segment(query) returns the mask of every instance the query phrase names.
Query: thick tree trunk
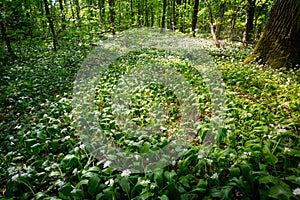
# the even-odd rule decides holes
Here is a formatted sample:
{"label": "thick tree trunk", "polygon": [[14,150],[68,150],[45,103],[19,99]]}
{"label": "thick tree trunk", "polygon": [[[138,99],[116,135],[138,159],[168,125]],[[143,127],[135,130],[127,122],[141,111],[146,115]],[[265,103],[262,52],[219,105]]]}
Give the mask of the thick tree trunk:
{"label": "thick tree trunk", "polygon": [[55,31],[53,22],[51,16],[48,3],[47,0],[44,0],[44,4],[45,8],[46,16],[48,20],[50,29],[52,34],[53,46],[54,51],[57,51],[57,40]]}
{"label": "thick tree trunk", "polygon": [[192,23],[191,23],[193,35],[195,38],[195,31],[197,22],[197,18],[199,5],[199,0],[195,0],[194,4],[194,8],[192,18]]}
{"label": "thick tree trunk", "polygon": [[165,28],[165,20],[166,14],[167,0],[163,0],[163,10],[162,17],[161,28],[161,32],[163,32]]}
{"label": "thick tree trunk", "polygon": [[284,66],[288,67],[293,66],[300,63],[300,1],[298,0],[275,0],[267,23],[263,34],[255,48],[252,54],[245,59],[244,63],[248,63],[258,58],[263,60],[267,64],[275,68],[279,68]]}
{"label": "thick tree trunk", "polygon": [[216,47],[220,48],[220,43],[215,33],[214,27],[213,23],[214,24],[212,11],[209,3],[208,0],[204,0],[205,3],[208,9],[209,15],[210,26],[211,32],[213,38],[214,44],[215,42]]}
{"label": "thick tree trunk", "polygon": [[246,44],[252,41],[253,41],[254,27],[253,25],[254,21],[255,5],[255,0],[248,0],[247,9],[246,21],[246,25],[245,32],[244,41]]}

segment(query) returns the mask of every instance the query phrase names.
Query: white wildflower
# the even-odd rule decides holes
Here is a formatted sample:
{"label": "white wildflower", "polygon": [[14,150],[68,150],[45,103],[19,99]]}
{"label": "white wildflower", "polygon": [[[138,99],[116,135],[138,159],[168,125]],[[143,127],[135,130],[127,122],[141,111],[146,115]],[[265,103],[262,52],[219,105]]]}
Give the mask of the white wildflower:
{"label": "white wildflower", "polygon": [[104,183],[109,186],[113,186],[114,184],[114,180],[113,179],[110,179]]}
{"label": "white wildflower", "polygon": [[148,180],[142,180],[140,183],[140,184],[145,186],[151,183],[150,180],[146,179]]}
{"label": "white wildflower", "polygon": [[285,154],[291,151],[289,148],[286,147],[285,146],[284,151]]}
{"label": "white wildflower", "polygon": [[229,156],[232,160],[233,159],[235,158],[235,154],[234,153],[230,153]]}
{"label": "white wildflower", "polygon": [[121,176],[124,177],[129,177],[131,173],[132,172],[128,169],[127,169],[123,171],[122,170]]}
{"label": "white wildflower", "polygon": [[50,171],[51,168],[50,167],[46,167],[45,170],[46,171]]}
{"label": "white wildflower", "polygon": [[12,176],[11,180],[12,178],[12,181],[15,181],[19,178],[19,174],[14,174],[16,175]]}
{"label": "white wildflower", "polygon": [[197,158],[200,159],[204,158],[204,155],[199,154]]}
{"label": "white wildflower", "polygon": [[57,183],[58,186],[60,187],[64,185],[66,183],[64,181],[58,180]]}
{"label": "white wildflower", "polygon": [[85,147],[85,146],[86,145],[82,144],[78,147],[83,150]]}
{"label": "white wildflower", "polygon": [[213,162],[213,160],[209,159],[204,159],[206,160],[208,165],[211,165]]}
{"label": "white wildflower", "polygon": [[155,184],[151,184],[150,187],[151,189],[155,189],[156,185]]}
{"label": "white wildflower", "polygon": [[293,194],[296,195],[300,196],[300,188],[295,188],[297,189],[293,190]]}
{"label": "white wildflower", "polygon": [[67,140],[70,139],[70,136],[65,136],[66,141]]}
{"label": "white wildflower", "polygon": [[213,179],[217,179],[218,178],[218,174],[216,173],[215,173],[210,177]]}
{"label": "white wildflower", "polygon": [[278,129],[277,132],[277,134],[279,134],[287,132],[287,130],[285,129]]}
{"label": "white wildflower", "polygon": [[106,168],[110,166],[112,162],[108,160],[108,161],[105,162],[103,168]]}
{"label": "white wildflower", "polygon": [[77,190],[76,187],[75,189],[74,187],[73,190],[69,193],[74,194],[78,191]]}

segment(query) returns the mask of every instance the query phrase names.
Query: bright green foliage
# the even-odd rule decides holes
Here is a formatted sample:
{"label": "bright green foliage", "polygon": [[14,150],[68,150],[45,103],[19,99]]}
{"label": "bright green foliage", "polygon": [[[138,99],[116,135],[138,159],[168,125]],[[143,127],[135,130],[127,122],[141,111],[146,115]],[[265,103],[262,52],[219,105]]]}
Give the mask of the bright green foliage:
{"label": "bright green foliage", "polygon": [[[76,35],[70,31],[70,36],[60,40],[61,48],[55,53],[51,50],[50,41],[25,42],[16,49],[16,53],[25,59],[17,61],[7,61],[1,74],[0,141],[0,197],[18,199],[146,199],[296,199],[295,189],[300,187],[299,158],[300,154],[299,139],[300,125],[299,70],[281,71],[255,65],[238,65],[248,53],[238,46],[229,47],[223,51],[232,57],[225,58],[215,57],[215,61],[218,65],[227,86],[226,115],[223,139],[217,145],[204,147],[198,139],[171,165],[141,174],[125,171],[121,172],[89,155],[76,132],[71,106],[72,84],[77,71],[87,52],[91,50],[90,45],[99,39],[95,38],[91,39],[83,34]],[[209,112],[204,110],[209,107],[210,96],[200,75],[188,61],[164,51],[153,49],[131,52],[110,65],[108,76],[98,88],[97,104],[102,114],[99,118],[100,123],[106,120],[112,123],[106,123],[114,128],[113,117],[108,115],[109,105],[109,94],[118,77],[124,70],[150,62],[159,61],[172,66],[190,80],[198,95],[203,95],[199,99],[204,122],[209,119]],[[168,114],[175,117],[168,121],[170,127],[178,121],[178,111],[176,107],[176,97],[165,88],[154,84],[144,88],[137,89],[133,98],[136,102],[136,106],[132,108],[131,116],[136,119],[136,124],[147,124],[148,104],[159,101],[167,107]],[[149,143],[140,144],[136,140],[133,146],[128,145],[129,136],[115,135],[114,139],[126,148],[132,148],[137,151],[143,152],[165,145],[151,137],[147,138]],[[212,54],[219,53],[208,44],[207,51]],[[143,106],[137,107],[141,100]],[[200,130],[197,136],[202,136]],[[101,97],[106,92],[107,96]]]}

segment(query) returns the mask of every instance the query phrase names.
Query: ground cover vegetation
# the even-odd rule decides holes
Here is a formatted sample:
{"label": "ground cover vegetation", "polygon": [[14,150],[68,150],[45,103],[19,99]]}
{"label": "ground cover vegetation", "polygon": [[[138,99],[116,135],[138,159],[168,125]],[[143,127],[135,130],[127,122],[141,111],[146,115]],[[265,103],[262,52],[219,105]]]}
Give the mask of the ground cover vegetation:
{"label": "ground cover vegetation", "polygon": [[[54,1],[50,2],[26,1],[6,1],[1,3],[1,27],[3,39],[1,44],[0,143],[0,197],[4,199],[298,199],[300,194],[299,138],[300,128],[300,71],[297,65],[293,67],[289,65],[276,69],[264,64],[263,57],[247,65],[242,63],[251,53],[253,49],[250,44],[260,35],[273,1],[224,1],[216,3],[209,1],[200,1],[198,19],[195,23],[198,30],[192,28],[195,2],[189,1],[170,1],[156,2],[148,0],[139,2],[111,1]],[[72,106],[73,82],[79,69],[87,54],[97,47],[100,41],[107,40],[114,34],[118,35],[131,26],[155,26],[160,28],[163,20],[167,28],[185,32],[187,38],[194,36],[203,41],[203,48],[217,66],[226,85],[225,119],[222,135],[215,145],[206,146],[201,142],[206,129],[199,129],[191,145],[183,151],[180,157],[167,166],[143,173],[134,173],[130,168],[120,171],[111,166],[110,162],[99,160],[89,153],[81,140],[75,125]],[[197,69],[189,60],[168,51],[153,48],[133,51],[120,57],[110,65],[107,75],[97,87],[97,95],[96,102],[100,113],[98,122],[103,128],[118,129],[111,114],[110,100],[112,91],[120,76],[124,72],[147,63],[159,62],[172,67],[189,80],[196,94],[203,123],[209,122],[211,115],[211,96],[203,78]],[[175,127],[180,118],[176,96],[169,90],[154,83],[144,86],[138,86],[132,96],[133,106],[129,108],[129,116],[140,126],[146,126],[149,121],[149,105],[159,103],[165,106],[168,115],[166,128]],[[144,153],[164,146],[169,139],[163,133],[146,137],[141,140],[125,134],[117,134],[112,137],[119,145],[128,150]],[[215,40],[211,40],[210,31],[209,9],[217,19],[216,33],[221,42],[219,47]],[[254,3],[254,20],[255,28],[247,26],[245,14],[251,15],[245,7],[252,8]],[[45,3],[49,3],[51,15],[43,10]],[[163,10],[165,4],[174,5],[175,11],[169,6]],[[242,36],[246,28],[250,33]],[[231,28],[229,33],[224,27]],[[53,28],[46,28],[53,23]],[[27,20],[32,19],[32,25]]]}

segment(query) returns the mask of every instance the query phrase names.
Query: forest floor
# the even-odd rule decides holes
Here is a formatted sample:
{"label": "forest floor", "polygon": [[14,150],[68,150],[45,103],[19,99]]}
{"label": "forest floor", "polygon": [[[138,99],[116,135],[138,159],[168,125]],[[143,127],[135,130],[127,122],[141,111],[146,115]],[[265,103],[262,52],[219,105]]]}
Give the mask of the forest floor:
{"label": "forest floor", "polygon": [[96,107],[99,114],[99,126],[106,131],[105,136],[127,152],[136,152],[143,154],[156,151],[166,145],[170,135],[175,132],[183,117],[180,108],[181,103],[175,92],[154,83],[136,85],[132,92],[132,102],[125,113],[140,127],[146,126],[153,120],[149,113],[150,106],[158,104],[166,108],[166,125],[154,135],[142,134],[138,137],[122,132],[113,115],[111,98],[122,75],[151,64],[169,66],[184,77],[194,90],[194,98],[199,109],[198,124],[188,147],[180,150],[181,154],[168,165],[139,173],[133,170],[135,163],[127,164],[128,168],[117,169],[114,165],[114,156],[97,159],[87,150],[89,144],[83,142],[76,124],[76,112],[73,89],[77,73],[88,55],[101,41],[110,40],[110,36],[99,37],[95,35],[85,36],[71,32],[59,41],[60,47],[56,53],[51,48],[51,41],[45,40],[24,41],[14,47],[19,60],[2,59],[1,77],[0,112],[0,198],[9,199],[196,199],[298,199],[300,194],[300,88],[300,70],[288,69],[273,70],[269,67],[255,63],[247,65],[240,64],[252,50],[239,43],[229,43],[222,49],[216,49],[209,39],[201,39],[204,51],[219,71],[224,88],[222,109],[224,116],[222,126],[215,130],[218,136],[213,144],[206,146],[204,137],[209,134],[214,107],[213,101],[218,98],[212,94],[204,76],[189,60],[175,53],[155,48],[139,49],[130,51],[110,64],[104,76],[100,78],[96,90]]}

